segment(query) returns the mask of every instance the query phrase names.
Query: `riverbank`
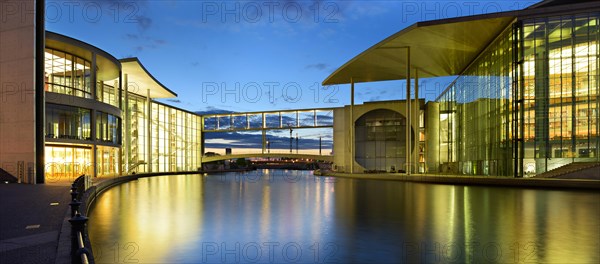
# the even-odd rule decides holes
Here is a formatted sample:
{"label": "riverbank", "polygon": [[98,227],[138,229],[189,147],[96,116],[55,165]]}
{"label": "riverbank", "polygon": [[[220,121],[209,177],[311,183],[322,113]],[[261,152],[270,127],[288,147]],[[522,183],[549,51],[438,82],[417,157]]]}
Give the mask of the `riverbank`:
{"label": "riverbank", "polygon": [[348,173],[332,172],[315,172],[315,176],[322,176],[346,178],[373,180],[384,180],[427,183],[442,184],[465,185],[477,185],[496,186],[517,187],[540,188],[554,188],[577,189],[587,189],[600,190],[600,180],[584,179],[568,179],[546,178],[514,178],[486,176],[460,175],[417,174],[410,175],[395,173],[374,173],[370,174],[362,173],[356,173],[352,174]]}

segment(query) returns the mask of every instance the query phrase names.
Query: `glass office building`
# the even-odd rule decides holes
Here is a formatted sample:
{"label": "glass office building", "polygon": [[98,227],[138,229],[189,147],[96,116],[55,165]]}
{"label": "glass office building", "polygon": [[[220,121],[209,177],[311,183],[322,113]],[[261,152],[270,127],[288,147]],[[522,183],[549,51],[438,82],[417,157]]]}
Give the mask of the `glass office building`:
{"label": "glass office building", "polygon": [[527,176],[541,173],[576,161],[600,161],[598,154],[600,141],[598,132],[599,106],[599,23],[600,13],[580,13],[576,14],[518,20],[509,26],[456,80],[438,99],[440,106],[440,159],[441,163],[456,164],[457,172],[462,174]]}
{"label": "glass office building", "polygon": [[200,167],[201,149],[200,115],[154,101],[153,98],[166,98],[177,96],[153,78],[136,58],[118,60],[107,53],[86,43],[47,31],[45,55],[45,123],[44,127],[45,139],[45,177],[47,182],[63,180],[72,180],[82,174],[98,176],[114,176],[133,173],[184,171],[196,170]]}
{"label": "glass office building", "polygon": [[[527,177],[537,175],[574,162],[600,162],[599,97],[600,4],[596,1],[579,0],[575,1],[551,0],[540,2],[522,10],[477,15],[419,22],[396,33],[366,50],[343,65],[323,81],[323,85],[348,84],[395,80],[409,80],[405,94],[418,95],[418,78],[453,76],[454,80],[435,100],[427,103],[424,152],[426,159],[414,159],[404,168],[421,161],[426,165],[425,171],[458,174]],[[412,147],[408,151],[412,157],[423,150]],[[353,160],[364,160],[363,156],[355,155],[345,165],[353,164]],[[363,123],[352,120],[358,132]],[[394,111],[400,114],[405,110],[399,105]],[[376,158],[372,162],[379,163],[385,160]],[[399,146],[406,140],[399,136]]]}

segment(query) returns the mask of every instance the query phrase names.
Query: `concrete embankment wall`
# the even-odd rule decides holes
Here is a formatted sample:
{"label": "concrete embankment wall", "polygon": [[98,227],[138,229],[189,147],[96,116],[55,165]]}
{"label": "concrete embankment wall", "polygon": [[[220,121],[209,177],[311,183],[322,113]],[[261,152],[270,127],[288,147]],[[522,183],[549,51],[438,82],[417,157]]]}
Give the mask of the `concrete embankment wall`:
{"label": "concrete embankment wall", "polygon": [[468,185],[506,186],[511,187],[555,188],[576,189],[600,189],[600,180],[570,179],[540,178],[515,178],[501,177],[479,176],[442,175],[422,174],[416,174],[408,176],[404,174],[394,174],[390,173],[374,174],[355,174],[328,172],[321,175],[328,176],[348,178],[374,180],[386,180],[412,182],[443,184]]}

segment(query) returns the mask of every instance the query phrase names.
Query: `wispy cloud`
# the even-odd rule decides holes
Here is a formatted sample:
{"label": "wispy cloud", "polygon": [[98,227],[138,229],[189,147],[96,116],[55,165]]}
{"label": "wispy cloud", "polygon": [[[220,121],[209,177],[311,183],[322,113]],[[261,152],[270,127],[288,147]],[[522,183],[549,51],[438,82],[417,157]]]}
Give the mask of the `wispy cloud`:
{"label": "wispy cloud", "polygon": [[152,25],[153,21],[150,17],[143,15],[138,15],[136,18],[137,24],[139,28],[143,31],[147,31]]}
{"label": "wispy cloud", "polygon": [[133,43],[133,49],[138,52],[140,52],[149,49],[155,49],[168,44],[166,40],[149,36],[142,33],[127,33],[122,37],[126,40]]}
{"label": "wispy cloud", "polygon": [[370,101],[379,101],[381,100],[381,96],[374,96],[372,97],[371,97],[367,100]]}
{"label": "wispy cloud", "polygon": [[125,38],[131,40],[137,40],[139,39],[139,35],[137,34],[127,33],[126,35],[125,33]]}
{"label": "wispy cloud", "polygon": [[318,63],[314,64],[310,64],[305,66],[305,69],[312,69],[321,70],[326,70],[329,66],[328,64],[324,63]]}

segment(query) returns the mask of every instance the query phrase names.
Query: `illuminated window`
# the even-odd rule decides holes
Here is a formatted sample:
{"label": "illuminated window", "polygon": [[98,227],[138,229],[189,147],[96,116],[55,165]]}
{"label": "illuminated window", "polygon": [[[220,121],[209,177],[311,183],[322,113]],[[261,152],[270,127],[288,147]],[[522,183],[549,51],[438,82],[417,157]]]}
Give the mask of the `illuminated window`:
{"label": "illuminated window", "polygon": [[45,90],[51,92],[66,94],[79,97],[92,98],[91,93],[91,63],[85,59],[60,51],[46,48],[45,53]]}

